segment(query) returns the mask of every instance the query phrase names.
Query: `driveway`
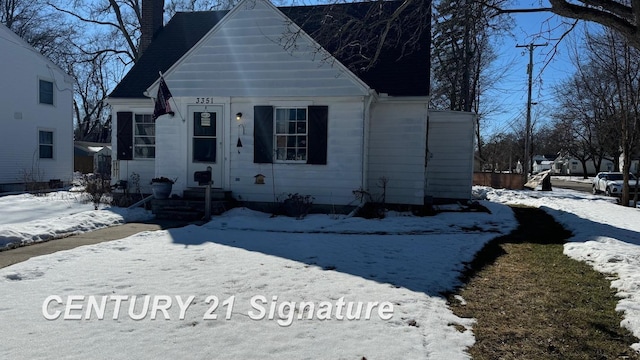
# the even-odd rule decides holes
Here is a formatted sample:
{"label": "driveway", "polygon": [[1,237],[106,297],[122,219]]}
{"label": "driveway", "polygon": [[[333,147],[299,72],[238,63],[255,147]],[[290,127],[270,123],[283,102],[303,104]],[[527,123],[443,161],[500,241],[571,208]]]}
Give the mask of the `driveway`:
{"label": "driveway", "polygon": [[120,239],[145,231],[153,231],[185,226],[190,223],[183,221],[161,220],[154,219],[146,223],[128,223],[109,227],[97,230],[50,241],[37,243],[8,250],[0,251],[0,269],[29,259],[32,257],[50,254],[59,251],[72,249],[81,246],[95,244],[102,242]]}

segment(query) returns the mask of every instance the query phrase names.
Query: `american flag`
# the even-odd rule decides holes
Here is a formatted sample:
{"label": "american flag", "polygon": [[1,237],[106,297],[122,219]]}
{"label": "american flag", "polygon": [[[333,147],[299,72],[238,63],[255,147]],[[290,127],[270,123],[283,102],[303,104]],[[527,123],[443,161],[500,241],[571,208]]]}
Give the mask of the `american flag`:
{"label": "american flag", "polygon": [[169,100],[172,96],[164,79],[161,74],[160,81],[154,108],[153,118],[154,120],[165,114],[175,115],[174,114],[169,103]]}

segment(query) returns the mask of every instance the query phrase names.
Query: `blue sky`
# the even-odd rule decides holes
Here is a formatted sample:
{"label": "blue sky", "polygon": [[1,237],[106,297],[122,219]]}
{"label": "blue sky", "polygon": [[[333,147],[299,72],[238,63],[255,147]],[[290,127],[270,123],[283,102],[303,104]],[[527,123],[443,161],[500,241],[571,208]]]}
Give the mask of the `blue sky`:
{"label": "blue sky", "polygon": [[512,132],[523,128],[526,116],[528,85],[527,65],[529,61],[529,52],[527,48],[517,48],[516,45],[543,44],[548,42],[547,46],[534,48],[533,64],[534,62],[532,101],[538,105],[532,106],[532,122],[536,128],[549,121],[554,105],[553,89],[555,85],[571,76],[575,69],[570,56],[575,43],[584,31],[584,23],[580,24],[566,37],[559,43],[555,39],[561,36],[569,26],[564,25],[568,20],[549,13],[537,13],[513,14],[515,25],[510,36],[503,37],[494,45],[498,58],[493,65],[501,79],[486,99],[496,110],[488,114],[485,119],[485,126],[482,130],[485,136],[500,132]]}

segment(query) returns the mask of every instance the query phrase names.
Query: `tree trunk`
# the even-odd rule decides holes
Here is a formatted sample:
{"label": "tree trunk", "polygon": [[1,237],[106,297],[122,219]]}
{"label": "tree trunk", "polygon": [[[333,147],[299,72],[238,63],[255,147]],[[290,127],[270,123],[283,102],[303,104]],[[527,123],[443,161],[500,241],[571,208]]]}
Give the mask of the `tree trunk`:
{"label": "tree trunk", "polygon": [[580,159],[581,165],[582,163],[583,171],[583,179],[588,179],[587,166],[587,159]]}

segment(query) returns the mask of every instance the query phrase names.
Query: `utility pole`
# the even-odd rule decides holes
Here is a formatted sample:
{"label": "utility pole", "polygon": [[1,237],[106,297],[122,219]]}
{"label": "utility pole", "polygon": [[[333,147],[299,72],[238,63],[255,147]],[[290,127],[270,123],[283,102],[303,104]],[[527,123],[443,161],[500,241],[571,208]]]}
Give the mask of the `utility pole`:
{"label": "utility pole", "polygon": [[529,63],[527,68],[528,78],[528,94],[527,111],[525,135],[525,155],[523,167],[524,180],[525,184],[528,180],[527,173],[531,171],[533,166],[531,159],[532,158],[531,149],[532,137],[531,120],[532,92],[533,70],[533,52],[536,47],[545,46],[549,43],[539,44],[534,44],[532,43],[528,45],[516,45],[517,48],[529,48]]}

